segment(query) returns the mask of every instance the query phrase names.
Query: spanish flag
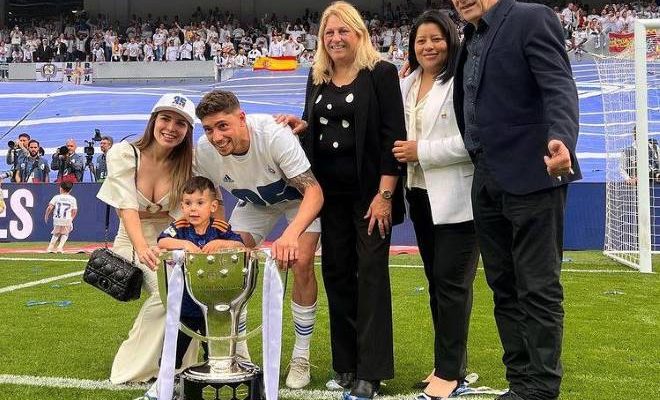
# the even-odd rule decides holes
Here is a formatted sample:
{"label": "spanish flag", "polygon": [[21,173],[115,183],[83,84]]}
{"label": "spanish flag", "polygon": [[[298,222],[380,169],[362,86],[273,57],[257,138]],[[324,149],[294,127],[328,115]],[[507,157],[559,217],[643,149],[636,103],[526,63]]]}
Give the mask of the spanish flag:
{"label": "spanish flag", "polygon": [[255,60],[255,62],[253,66],[253,70],[286,71],[292,71],[297,69],[298,65],[296,57],[292,56],[283,56],[279,57],[261,57]]}

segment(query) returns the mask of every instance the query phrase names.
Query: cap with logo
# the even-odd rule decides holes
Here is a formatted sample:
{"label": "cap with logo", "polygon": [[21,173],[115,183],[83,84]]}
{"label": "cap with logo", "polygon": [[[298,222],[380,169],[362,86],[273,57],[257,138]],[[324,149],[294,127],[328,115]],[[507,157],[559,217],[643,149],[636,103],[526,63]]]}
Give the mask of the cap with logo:
{"label": "cap with logo", "polygon": [[194,126],[195,116],[195,106],[192,100],[181,94],[173,93],[169,93],[162,96],[152,109],[152,113],[166,110],[175,112],[181,115],[189,122],[191,126]]}

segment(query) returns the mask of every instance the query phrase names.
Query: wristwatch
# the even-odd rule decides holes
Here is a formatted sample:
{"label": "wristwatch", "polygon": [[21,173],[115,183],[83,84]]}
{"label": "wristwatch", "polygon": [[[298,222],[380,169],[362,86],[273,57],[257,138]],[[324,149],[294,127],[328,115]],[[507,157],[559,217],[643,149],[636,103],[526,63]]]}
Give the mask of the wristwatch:
{"label": "wristwatch", "polygon": [[379,193],[383,199],[387,200],[391,200],[392,198],[392,191],[388,190],[379,190],[378,194]]}

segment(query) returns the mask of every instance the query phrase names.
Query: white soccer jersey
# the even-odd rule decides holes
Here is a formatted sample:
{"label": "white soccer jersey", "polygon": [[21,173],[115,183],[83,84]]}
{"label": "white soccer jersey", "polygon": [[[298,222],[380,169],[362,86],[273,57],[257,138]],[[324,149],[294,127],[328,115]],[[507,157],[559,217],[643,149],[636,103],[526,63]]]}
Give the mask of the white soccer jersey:
{"label": "white soccer jersey", "polygon": [[211,179],[216,186],[221,186],[239,199],[256,205],[267,206],[302,198],[302,194],[294,188],[287,185],[287,180],[297,176],[308,170],[311,166],[297,138],[289,128],[276,123],[272,115],[258,114],[246,115],[246,121],[250,136],[250,147],[246,155],[239,156],[233,155],[222,157],[204,135],[199,139],[195,155],[194,173]]}
{"label": "white soccer jersey", "polygon": [[70,226],[72,223],[72,211],[77,209],[77,203],[76,198],[68,194],[57,194],[50,200],[49,204],[54,206],[53,211],[53,224],[56,226]]}

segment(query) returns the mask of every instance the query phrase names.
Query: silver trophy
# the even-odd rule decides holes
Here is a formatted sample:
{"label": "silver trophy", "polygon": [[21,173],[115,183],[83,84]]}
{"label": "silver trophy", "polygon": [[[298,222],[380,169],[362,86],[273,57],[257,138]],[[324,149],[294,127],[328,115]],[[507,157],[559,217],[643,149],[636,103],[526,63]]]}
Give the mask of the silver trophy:
{"label": "silver trophy", "polygon": [[[181,330],[192,337],[208,343],[208,360],[185,370],[181,375],[182,395],[184,400],[263,400],[263,386],[261,369],[249,361],[236,356],[236,344],[252,335],[257,329],[248,334],[239,335],[239,317],[256,288],[259,268],[258,252],[232,249],[214,254],[200,254],[186,253],[183,269],[183,273],[186,289],[192,299],[200,306],[205,317],[206,335],[201,335],[181,323]],[[167,284],[174,265],[171,255],[164,254],[164,268],[159,268],[158,273],[159,290],[161,299],[166,305],[168,291]]]}

